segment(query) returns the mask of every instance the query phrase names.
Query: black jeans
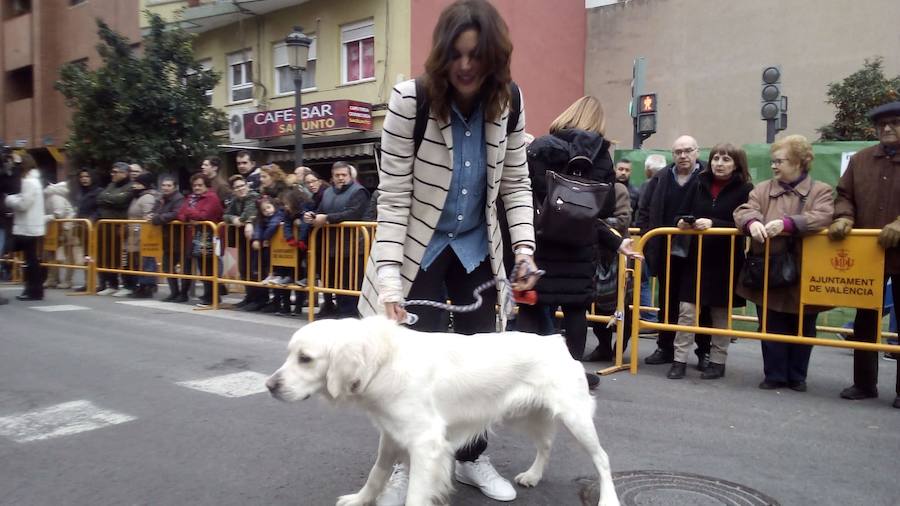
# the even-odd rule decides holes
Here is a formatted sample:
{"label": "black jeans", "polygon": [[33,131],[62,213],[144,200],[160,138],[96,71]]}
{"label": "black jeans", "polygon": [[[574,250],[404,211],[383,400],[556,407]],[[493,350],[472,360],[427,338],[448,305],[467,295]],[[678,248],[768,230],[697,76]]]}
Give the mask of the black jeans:
{"label": "black jeans", "polygon": [[42,237],[17,235],[13,237],[15,248],[17,250],[23,251],[24,257],[24,263],[23,267],[24,275],[24,286],[23,295],[35,298],[43,298],[43,277],[38,250],[39,241]]}
{"label": "black jeans", "polygon": [[[854,350],[854,385],[861,389],[872,390],[876,388],[878,379],[878,352]],[[854,334],[847,339],[857,341],[874,343],[876,338],[877,330],[881,322],[878,319],[878,312],[874,310],[857,309],[854,325]],[[892,279],[891,289],[895,306],[900,302],[900,275],[885,275],[885,284],[888,278]],[[898,369],[895,389],[896,395],[900,396],[900,360],[897,364]]]}
{"label": "black jeans", "polygon": [[[123,262],[122,235],[123,229],[119,226],[114,226],[108,224],[98,227],[97,257],[97,266],[103,268],[122,269]],[[99,283],[98,290],[102,290],[108,288],[119,289],[119,274],[114,272],[101,272],[99,275]]]}
{"label": "black jeans", "polygon": [[[765,380],[772,382],[779,382],[792,384],[806,381],[812,346],[762,340],[761,344],[763,357]],[[768,310],[766,332],[789,335],[797,335],[799,315]],[[816,337],[816,313],[803,315],[803,337]],[[759,318],[761,328],[762,316],[761,307],[757,305],[757,314]]]}
{"label": "black jeans", "polygon": [[[481,284],[493,278],[489,257],[485,259],[471,273],[467,273],[452,249],[448,246],[426,270],[419,269],[406,300],[429,300],[443,302],[448,298],[455,304],[468,304],[473,302],[472,292]],[[453,313],[454,331],[466,335],[496,331],[496,313],[495,309],[497,298],[496,288],[489,288],[482,292],[483,304],[475,311],[464,313]],[[424,306],[410,306],[407,310],[420,316],[418,322],[411,328],[426,332],[447,332],[447,310]],[[487,448],[487,436],[484,434],[456,452],[456,459],[462,461],[475,461]]]}
{"label": "black jeans", "polygon": [[[563,316],[562,326],[565,330],[565,338],[566,344],[573,359],[579,360],[583,358],[586,339],[587,325],[586,314],[589,306],[578,304],[573,305],[561,305]],[[556,307],[544,304],[526,305],[520,303],[516,329],[520,331],[546,335],[554,334],[553,330],[548,332],[544,324],[548,311],[555,311]]]}

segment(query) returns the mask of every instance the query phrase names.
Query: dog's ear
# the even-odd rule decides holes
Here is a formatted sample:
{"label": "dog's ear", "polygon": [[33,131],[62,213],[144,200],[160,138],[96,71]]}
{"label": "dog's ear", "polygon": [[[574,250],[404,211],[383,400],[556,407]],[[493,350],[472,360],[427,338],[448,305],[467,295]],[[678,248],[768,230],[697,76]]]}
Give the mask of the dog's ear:
{"label": "dog's ear", "polygon": [[347,319],[342,321],[353,328],[346,328],[347,334],[335,338],[329,356],[329,364],[326,374],[326,388],[331,397],[336,398],[346,395],[357,395],[363,393],[375,375],[391,353],[392,345],[390,335],[399,328],[396,323],[380,316],[359,320]]}

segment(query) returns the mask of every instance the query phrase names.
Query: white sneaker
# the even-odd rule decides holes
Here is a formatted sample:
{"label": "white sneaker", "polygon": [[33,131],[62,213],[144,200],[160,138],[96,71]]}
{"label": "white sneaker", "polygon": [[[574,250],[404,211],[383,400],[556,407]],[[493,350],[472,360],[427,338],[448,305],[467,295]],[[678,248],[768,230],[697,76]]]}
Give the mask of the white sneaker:
{"label": "white sneaker", "polygon": [[516,491],[510,482],[501,476],[491,464],[488,456],[483,455],[473,462],[456,461],[455,472],[455,478],[459,482],[479,488],[483,494],[492,499],[499,501],[513,501],[516,497]]}
{"label": "white sneaker", "polygon": [[409,475],[405,465],[401,463],[394,464],[391,476],[383,491],[376,499],[376,506],[404,506],[406,499],[409,481]]}
{"label": "white sneaker", "polygon": [[265,278],[262,282],[264,284],[275,284],[276,280],[280,279],[278,278],[280,277],[273,275],[275,274],[271,274]]}
{"label": "white sneaker", "polygon": [[125,288],[118,290],[111,295],[114,297],[127,297],[133,294],[133,291],[130,289]]}
{"label": "white sneaker", "polygon": [[98,292],[97,291],[97,295],[103,296],[107,296],[112,295],[118,291],[116,288],[107,288]]}
{"label": "white sneaker", "polygon": [[61,283],[57,285],[57,289],[71,289],[72,287],[70,283]]}
{"label": "white sneaker", "polygon": [[293,279],[289,276],[284,276],[279,278],[278,279],[276,283],[276,284],[281,285],[289,285],[293,283]]}

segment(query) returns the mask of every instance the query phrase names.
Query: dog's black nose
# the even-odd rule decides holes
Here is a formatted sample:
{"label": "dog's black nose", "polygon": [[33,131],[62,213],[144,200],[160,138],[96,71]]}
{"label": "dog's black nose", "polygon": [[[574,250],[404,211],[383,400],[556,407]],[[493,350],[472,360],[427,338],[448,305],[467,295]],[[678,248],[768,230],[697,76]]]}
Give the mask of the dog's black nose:
{"label": "dog's black nose", "polygon": [[280,383],[279,379],[274,375],[267,379],[266,384],[267,388],[274,396],[280,387]]}

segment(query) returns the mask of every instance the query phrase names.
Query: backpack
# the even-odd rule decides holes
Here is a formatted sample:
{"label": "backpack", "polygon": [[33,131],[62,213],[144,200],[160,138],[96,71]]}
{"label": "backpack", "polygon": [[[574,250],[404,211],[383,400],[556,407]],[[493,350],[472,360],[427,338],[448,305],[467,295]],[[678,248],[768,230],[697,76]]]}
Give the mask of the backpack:
{"label": "backpack", "polygon": [[[529,168],[533,175],[533,185],[536,189],[534,206],[535,212],[534,222],[537,239],[572,246],[584,246],[596,243],[599,220],[612,215],[615,208],[615,193],[612,181],[599,181],[583,177],[594,172],[594,158],[607,146],[606,141],[596,134],[580,131],[568,131],[563,138],[549,134],[535,140],[529,148]],[[538,180],[542,171],[544,175],[543,180]]]}
{"label": "backpack", "polygon": [[[425,88],[423,79],[420,77],[415,79],[416,101],[416,114],[413,133],[414,147],[414,155],[417,154],[419,148],[424,138],[430,111],[430,101],[427,92]],[[506,133],[508,138],[514,131],[518,123],[521,104],[519,89],[515,82],[510,82],[510,100],[509,115]]]}

